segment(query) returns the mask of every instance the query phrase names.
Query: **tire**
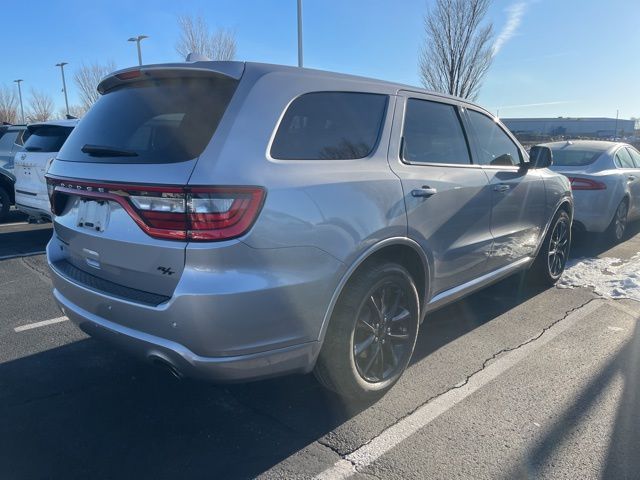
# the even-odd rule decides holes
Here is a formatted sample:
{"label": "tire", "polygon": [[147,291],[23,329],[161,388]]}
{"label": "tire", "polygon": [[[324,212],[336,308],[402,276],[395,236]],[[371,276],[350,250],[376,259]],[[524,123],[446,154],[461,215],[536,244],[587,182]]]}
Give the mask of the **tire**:
{"label": "tire", "polygon": [[419,299],[414,281],[408,271],[398,264],[385,262],[365,266],[348,282],[335,307],[314,372],[320,383],[344,397],[366,401],[380,397],[396,383],[408,365],[415,346],[419,324]]}
{"label": "tire", "polygon": [[8,218],[10,206],[10,198],[8,192],[4,188],[0,187],[0,222],[4,222]]}
{"label": "tire", "polygon": [[571,230],[570,217],[564,210],[560,210],[554,218],[531,268],[529,272],[528,279],[533,283],[543,286],[553,286],[559,279],[564,271],[571,245]]}
{"label": "tire", "polygon": [[628,216],[629,202],[625,197],[617,207],[612,220],[606,232],[606,237],[608,241],[614,244],[620,243],[624,238],[628,221]]}

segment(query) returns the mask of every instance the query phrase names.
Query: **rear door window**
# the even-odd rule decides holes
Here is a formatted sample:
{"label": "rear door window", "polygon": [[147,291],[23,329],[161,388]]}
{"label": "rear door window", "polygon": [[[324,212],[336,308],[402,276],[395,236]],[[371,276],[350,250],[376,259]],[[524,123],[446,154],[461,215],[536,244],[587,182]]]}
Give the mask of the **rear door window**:
{"label": "rear door window", "polygon": [[521,160],[520,154],[520,150],[500,126],[491,118],[486,115],[472,110],[468,110],[468,117],[474,133],[475,144],[478,156],[477,163],[490,166],[514,166],[519,164]]}
{"label": "rear door window", "polygon": [[388,97],[386,95],[351,92],[316,92],[303,95],[294,100],[287,110],[279,126],[271,148],[271,156],[276,159],[291,160],[343,160],[363,158],[369,156],[376,146],[385,114]]}
{"label": "rear door window", "polygon": [[402,159],[411,163],[417,163],[456,164],[467,165],[471,163],[467,143],[457,111],[456,107],[452,105],[417,99],[408,99],[403,130],[403,138]]}
{"label": "rear door window", "polygon": [[104,94],[83,118],[57,157],[62,160],[101,163],[151,163],[156,164],[186,161],[198,157],[210,141],[232,97],[238,82],[227,78],[191,78],[187,77],[137,82],[117,88]]}
{"label": "rear door window", "polygon": [[626,148],[620,148],[615,155],[615,161],[616,165],[620,168],[636,168],[631,157]]}
{"label": "rear door window", "polygon": [[58,152],[74,128],[54,125],[37,125],[29,128],[31,134],[24,145],[25,150],[31,152]]}

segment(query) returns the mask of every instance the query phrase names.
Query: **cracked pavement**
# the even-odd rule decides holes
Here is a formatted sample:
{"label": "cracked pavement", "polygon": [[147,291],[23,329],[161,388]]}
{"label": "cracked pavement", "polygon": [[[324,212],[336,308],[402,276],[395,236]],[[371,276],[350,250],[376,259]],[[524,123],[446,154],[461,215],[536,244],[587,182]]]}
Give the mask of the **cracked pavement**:
{"label": "cracked pavement", "polygon": [[[219,386],[190,381],[179,381],[104,344],[92,340],[66,322],[17,333],[17,326],[61,316],[49,293],[44,256],[0,260],[0,472],[0,478],[216,478],[312,478],[380,436],[428,404],[461,387],[492,365],[539,341],[573,313],[596,309],[445,412],[354,473],[353,478],[634,478],[640,470],[640,428],[638,424],[640,339],[636,331],[638,304],[629,300],[592,302],[598,297],[589,289],[534,289],[520,284],[516,276],[430,315],[422,327],[411,366],[393,390],[374,404],[347,403],[320,388],[312,376],[293,376],[249,384]],[[586,243],[576,245],[573,256],[614,256],[627,259],[640,250],[640,234],[609,251]]]}

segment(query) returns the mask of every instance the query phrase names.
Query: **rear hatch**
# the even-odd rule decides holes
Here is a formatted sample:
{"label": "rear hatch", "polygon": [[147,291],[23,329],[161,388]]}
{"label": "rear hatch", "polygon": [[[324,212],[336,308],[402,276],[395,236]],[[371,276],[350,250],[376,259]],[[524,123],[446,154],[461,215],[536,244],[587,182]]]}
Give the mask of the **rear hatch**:
{"label": "rear hatch", "polygon": [[103,95],[85,116],[59,153],[48,174],[49,192],[55,216],[54,229],[63,256],[53,266],[77,282],[96,289],[136,299],[135,292],[145,292],[160,296],[171,296],[183,271],[190,224],[186,213],[191,196],[185,189],[199,156],[210,142],[234,93],[242,72],[235,65],[235,72],[185,67],[147,67],[119,72],[102,81],[99,87]]}
{"label": "rear hatch", "polygon": [[28,127],[30,135],[24,146],[24,151],[17,153],[14,162],[14,174],[16,178],[15,188],[17,193],[32,197],[40,196],[46,198],[47,194],[45,175],[47,168],[72,131],[74,126],[67,126],[51,124],[33,124]]}

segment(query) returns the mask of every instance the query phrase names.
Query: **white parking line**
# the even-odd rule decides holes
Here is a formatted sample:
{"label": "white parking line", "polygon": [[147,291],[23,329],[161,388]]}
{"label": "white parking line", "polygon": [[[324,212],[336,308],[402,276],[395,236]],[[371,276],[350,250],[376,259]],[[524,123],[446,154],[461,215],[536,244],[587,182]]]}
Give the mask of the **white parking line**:
{"label": "white parking line", "polygon": [[395,447],[472,394],[552,340],[582,319],[607,303],[601,300],[594,300],[565,318],[553,326],[537,339],[500,357],[492,363],[469,378],[467,382],[460,387],[452,389],[422,406],[413,413],[387,429],[369,442],[337,462],[331,467],[316,476],[317,480],[330,480],[345,479],[351,476],[361,469],[371,464]]}
{"label": "white parking line", "polygon": [[24,325],[14,328],[14,332],[20,332],[37,328],[49,325],[63,322],[68,320],[67,316],[63,316],[52,319],[33,323]]}

